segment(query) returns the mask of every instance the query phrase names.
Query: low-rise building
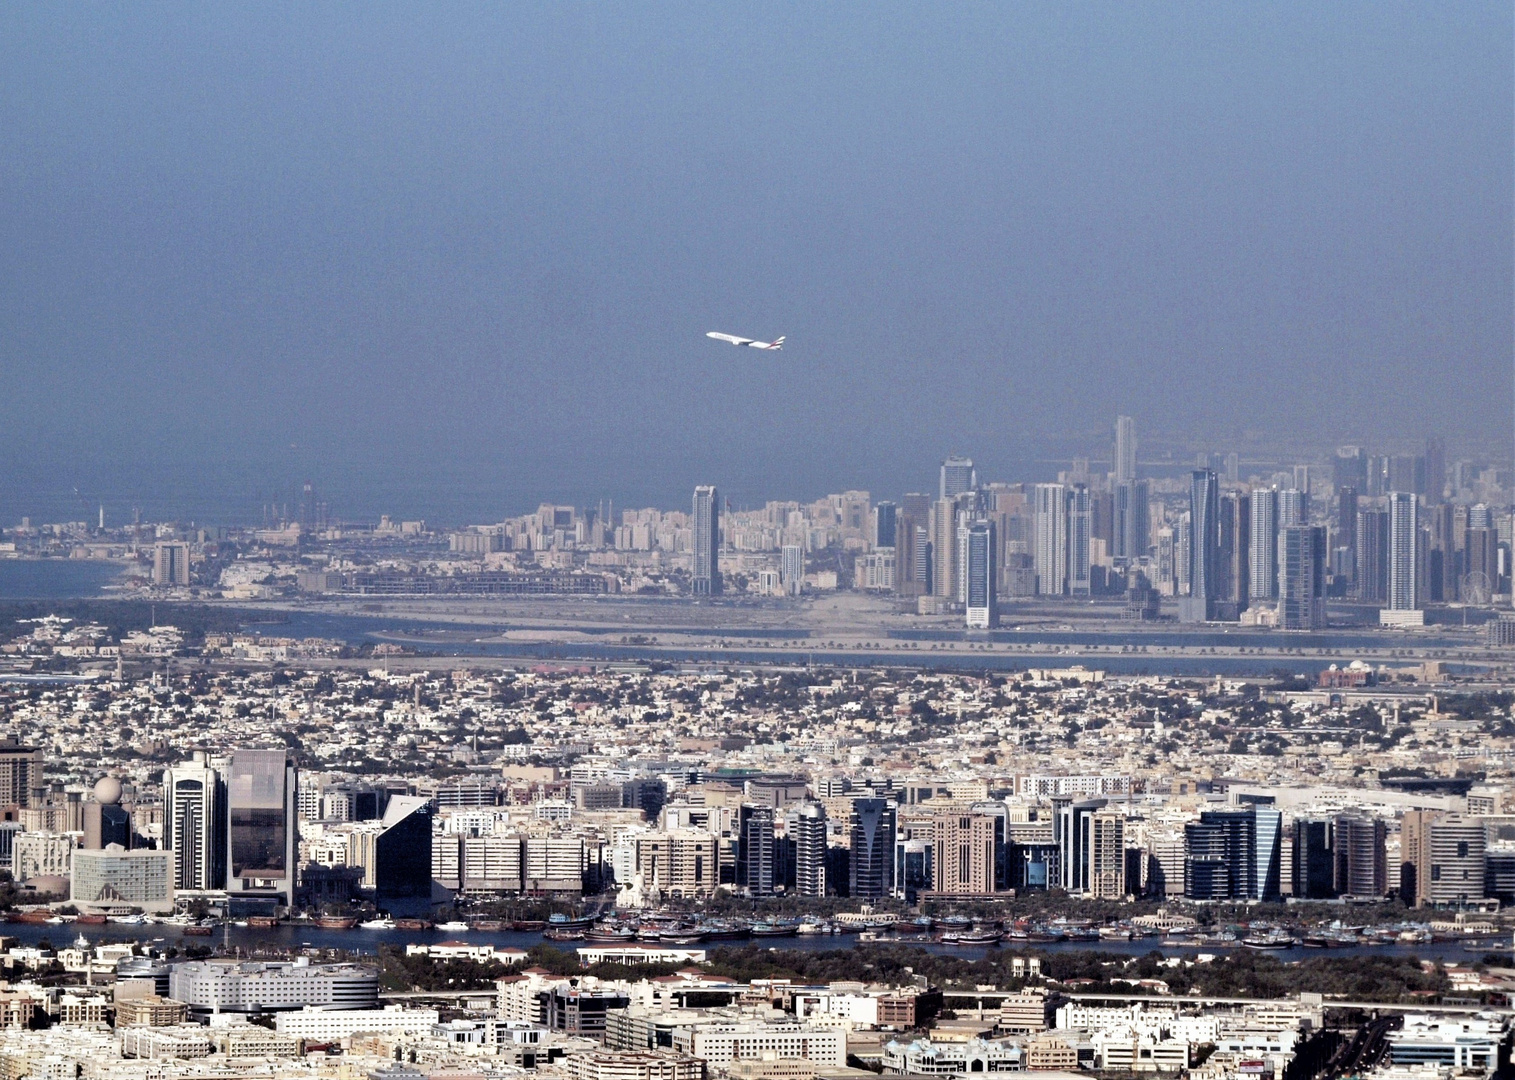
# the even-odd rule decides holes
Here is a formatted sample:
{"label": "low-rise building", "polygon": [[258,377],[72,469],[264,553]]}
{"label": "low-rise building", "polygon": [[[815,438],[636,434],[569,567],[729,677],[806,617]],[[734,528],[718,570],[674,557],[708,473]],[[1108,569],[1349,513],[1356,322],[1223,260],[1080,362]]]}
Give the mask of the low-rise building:
{"label": "low-rise building", "polygon": [[128,1027],[167,1027],[187,1022],[189,1009],[187,1004],[154,994],[145,994],[137,996],[122,996],[118,994],[115,1004],[115,1022],[118,1029]]}
{"label": "low-rise building", "polygon": [[13,877],[18,882],[38,878],[69,878],[75,838],[65,833],[24,831],[16,834],[12,841],[12,855]]}
{"label": "low-rise building", "polygon": [[1019,1043],[1011,1040],[994,1040],[975,1037],[960,1041],[943,1041],[931,1039],[918,1039],[906,1042],[890,1041],[882,1048],[882,1062],[885,1075],[946,1077],[979,1076],[992,1076],[1024,1072],[1027,1066],[1025,1050]]}
{"label": "low-rise building", "polygon": [[136,908],[151,912],[171,912],[174,907],[173,871],[175,854],[169,850],[145,849],[127,849],[119,844],[112,843],[99,850],[82,848],[72,852],[71,898],[76,905],[94,910],[125,911]]}
{"label": "low-rise building", "polygon": [[1176,1073],[1187,1068],[1190,1062],[1190,1044],[1186,1039],[1167,1037],[1127,1027],[1096,1031],[1089,1038],[1094,1049],[1096,1068],[1109,1072],[1141,1073],[1146,1072]]}
{"label": "low-rise building", "polygon": [[557,985],[566,983],[567,979],[538,968],[531,968],[517,975],[507,976],[496,980],[496,1014],[502,1020],[523,1022],[540,1025],[545,1024],[546,1014],[544,992]]}
{"label": "low-rise building", "polygon": [[668,1008],[636,1004],[608,1014],[604,1040],[607,1047],[613,1049],[636,1050],[671,1046],[673,1033],[676,1028],[690,1026],[709,1019],[709,1014],[705,1010]]}
{"label": "low-rise building", "polygon": [[281,1013],[274,1017],[274,1030],[281,1035],[314,1042],[336,1042],[350,1038],[358,1032],[410,1032],[418,1034],[428,1031],[439,1022],[440,1015],[437,1009],[411,1009],[389,1004],[381,1009],[351,1010],[331,1010],[308,1006],[298,1011]]}
{"label": "low-rise building", "polygon": [[283,1011],[298,1010],[310,1005],[334,1009],[376,1008],[378,1001],[378,974],[375,968],[353,964],[310,965],[303,957],[289,963],[194,961],[176,965],[170,975],[170,997],[186,1002],[194,1013],[224,1012]]}
{"label": "low-rise building", "polygon": [[242,1021],[219,1026],[212,1026],[210,1030],[211,1040],[216,1052],[225,1056],[228,1061],[275,1058],[291,1058],[297,1056],[300,1050],[300,1040],[292,1036],[241,1020]]}
{"label": "low-rise building", "polygon": [[1065,1071],[1075,1071],[1078,1066],[1078,1055],[1077,1048],[1065,1038],[1049,1032],[1045,1032],[1029,1038],[1024,1044],[1026,1055],[1026,1069],[1038,1071],[1058,1070]]}
{"label": "low-rise building", "polygon": [[565,980],[545,993],[543,1022],[549,1030],[572,1035],[580,1035],[602,1040],[606,1029],[606,1016],[610,1012],[626,1008],[631,1000],[622,990],[599,987],[573,986]]}
{"label": "low-rise building", "polygon": [[682,963],[700,964],[706,961],[707,951],[703,949],[631,943],[611,945],[582,947],[577,950],[581,963],[586,966],[602,963],[615,963],[632,965]]}
{"label": "low-rise building", "polygon": [[1001,1004],[998,1030],[1008,1033],[1026,1033],[1042,1031],[1046,1028],[1046,994],[1039,990],[1029,990],[1003,998]]}
{"label": "low-rise building", "polygon": [[71,1080],[82,1075],[99,1075],[113,1064],[120,1069],[118,1043],[116,1035],[102,1027],[53,1028],[42,1030],[9,1030],[0,1039],[0,1075],[9,1078],[29,1077],[35,1080]]}
{"label": "low-rise building", "polygon": [[130,1027],[119,1030],[121,1055],[128,1058],[160,1059],[165,1058],[193,1058],[209,1056],[212,1052],[212,1045],[208,1029],[198,1024],[187,1023],[168,1027]]}
{"label": "low-rise building", "polygon": [[46,1002],[45,991],[31,983],[24,986],[0,988],[0,1028],[9,1029],[30,1027],[38,1009],[45,1009]]}
{"label": "low-rise building", "polygon": [[753,1061],[745,1060],[732,1063],[727,1074],[737,1080],[812,1080],[818,1073],[818,1068],[814,1062],[801,1059],[764,1059]]}
{"label": "low-rise building", "polygon": [[1497,1063],[1497,1051],[1505,1033],[1505,1020],[1496,1014],[1482,1012],[1476,1016],[1464,1017],[1412,1014],[1405,1017],[1403,1028],[1387,1035],[1390,1062],[1396,1066],[1411,1066],[1425,1064],[1450,1066],[1456,1070],[1492,1070]]}
{"label": "low-rise building", "polygon": [[916,1017],[916,995],[912,992],[903,992],[892,989],[861,990],[861,984],[852,984],[860,988],[855,990],[843,989],[839,983],[827,990],[798,992],[793,996],[793,1010],[798,1021],[827,1016],[845,1020],[856,1026],[909,1028],[914,1026]]}
{"label": "low-rise building", "polygon": [[512,947],[502,948],[487,944],[478,944],[461,941],[447,941],[436,943],[412,943],[406,945],[406,954],[425,956],[433,960],[467,960],[479,963],[500,963],[507,966],[514,966],[524,962],[529,954],[524,950]]}
{"label": "low-rise building", "polygon": [[809,1060],[823,1066],[840,1067],[846,1063],[846,1033],[839,1030],[824,1030],[802,1024],[749,1022],[717,1022],[697,1024],[692,1027],[674,1029],[671,1048],[687,1055],[704,1059],[711,1068],[724,1072],[733,1061],[771,1057],[778,1059],[797,1058]]}
{"label": "low-rise building", "polygon": [[597,1050],[585,1053],[571,1054],[562,1059],[562,1069],[574,1080],[704,1080],[705,1063],[699,1059],[666,1050],[647,1050],[631,1051]]}
{"label": "low-rise building", "polygon": [[103,1025],[107,1022],[108,1002],[105,996],[100,994],[83,995],[66,991],[58,998],[57,1023],[67,1026]]}

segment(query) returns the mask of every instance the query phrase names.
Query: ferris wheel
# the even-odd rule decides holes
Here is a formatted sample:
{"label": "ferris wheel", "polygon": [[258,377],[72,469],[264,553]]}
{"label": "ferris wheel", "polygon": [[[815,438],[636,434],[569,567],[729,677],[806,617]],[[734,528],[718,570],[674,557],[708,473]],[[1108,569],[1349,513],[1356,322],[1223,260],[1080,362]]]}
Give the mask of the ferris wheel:
{"label": "ferris wheel", "polygon": [[1473,606],[1488,606],[1492,597],[1492,584],[1489,576],[1485,571],[1475,570],[1462,576],[1459,582],[1459,596],[1466,603]]}

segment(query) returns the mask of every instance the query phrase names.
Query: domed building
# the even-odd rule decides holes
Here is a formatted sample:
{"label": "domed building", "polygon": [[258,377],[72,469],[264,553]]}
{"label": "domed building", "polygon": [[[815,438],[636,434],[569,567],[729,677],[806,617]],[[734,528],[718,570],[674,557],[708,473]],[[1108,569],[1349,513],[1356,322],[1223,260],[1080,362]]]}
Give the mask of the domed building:
{"label": "domed building", "polygon": [[132,848],[132,824],[130,814],[120,803],[124,790],[119,779],[107,775],[98,780],[93,788],[91,800],[84,805],[84,826],[81,847],[88,850],[100,850],[110,844],[116,844],[125,849]]}

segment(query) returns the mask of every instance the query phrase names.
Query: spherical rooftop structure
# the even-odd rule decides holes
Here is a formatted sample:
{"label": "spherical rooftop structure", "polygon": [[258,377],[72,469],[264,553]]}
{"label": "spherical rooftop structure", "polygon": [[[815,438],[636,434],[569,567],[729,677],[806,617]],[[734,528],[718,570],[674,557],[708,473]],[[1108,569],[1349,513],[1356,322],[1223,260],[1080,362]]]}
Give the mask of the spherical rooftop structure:
{"label": "spherical rooftop structure", "polygon": [[122,794],[122,786],[119,780],[110,776],[106,776],[98,780],[93,789],[93,795],[96,802],[105,805],[114,805],[120,801]]}

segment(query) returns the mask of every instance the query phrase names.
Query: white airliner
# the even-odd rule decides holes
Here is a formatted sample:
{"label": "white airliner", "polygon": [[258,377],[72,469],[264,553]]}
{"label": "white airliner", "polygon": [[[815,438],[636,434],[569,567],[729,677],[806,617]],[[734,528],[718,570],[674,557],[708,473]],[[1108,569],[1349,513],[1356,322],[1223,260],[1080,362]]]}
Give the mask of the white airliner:
{"label": "white airliner", "polygon": [[744,346],[767,350],[781,350],[785,338],[781,336],[771,343],[736,336],[718,332],[708,332],[707,337],[729,343],[736,346]]}

